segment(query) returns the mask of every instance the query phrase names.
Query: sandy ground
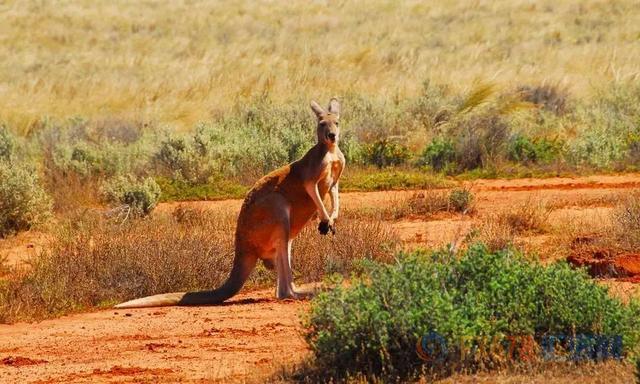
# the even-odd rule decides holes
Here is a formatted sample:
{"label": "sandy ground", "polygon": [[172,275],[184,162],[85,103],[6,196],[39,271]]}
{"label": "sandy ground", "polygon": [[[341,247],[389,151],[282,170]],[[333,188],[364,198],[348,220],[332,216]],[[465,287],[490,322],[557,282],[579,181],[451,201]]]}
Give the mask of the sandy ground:
{"label": "sandy ground", "polygon": [[[0,383],[177,382],[261,382],[273,376],[284,366],[299,362],[309,354],[302,336],[301,316],[309,302],[275,301],[271,290],[245,292],[224,306],[193,308],[165,308],[130,310],[107,310],[69,316],[41,322],[0,325]],[[543,200],[559,205],[550,218],[553,225],[569,222],[586,223],[602,220],[612,208],[611,195],[622,195],[640,186],[640,174],[617,176],[597,176],[574,178],[499,180],[479,181],[467,184],[477,196],[476,215],[450,215],[429,220],[416,219],[391,222],[408,246],[437,246],[456,240],[465,234],[478,217],[530,201]],[[0,257],[7,257],[12,263],[21,263],[47,244],[46,234],[26,233],[8,240],[0,241]],[[410,195],[412,191],[393,192],[347,193],[342,195],[342,206],[346,209],[366,206],[379,207]],[[237,200],[188,203],[206,209],[238,210],[241,202]],[[635,284],[606,282],[617,292],[626,295],[635,290]],[[174,209],[177,202],[159,206],[160,211]],[[598,382],[597,377],[592,375],[579,381]],[[548,240],[542,236],[531,240],[543,243]]]}

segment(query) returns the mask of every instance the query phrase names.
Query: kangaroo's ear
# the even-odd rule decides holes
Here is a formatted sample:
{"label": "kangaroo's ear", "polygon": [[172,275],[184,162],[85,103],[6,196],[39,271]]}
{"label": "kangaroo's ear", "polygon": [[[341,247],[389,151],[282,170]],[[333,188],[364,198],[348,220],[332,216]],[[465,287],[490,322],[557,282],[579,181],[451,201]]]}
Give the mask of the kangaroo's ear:
{"label": "kangaroo's ear", "polygon": [[316,102],[312,100],[310,104],[311,108],[316,115],[318,119],[322,119],[321,118],[325,113],[325,112],[321,106]]}
{"label": "kangaroo's ear", "polygon": [[338,116],[340,115],[340,104],[337,98],[336,97],[332,97],[329,103],[328,110],[331,113]]}

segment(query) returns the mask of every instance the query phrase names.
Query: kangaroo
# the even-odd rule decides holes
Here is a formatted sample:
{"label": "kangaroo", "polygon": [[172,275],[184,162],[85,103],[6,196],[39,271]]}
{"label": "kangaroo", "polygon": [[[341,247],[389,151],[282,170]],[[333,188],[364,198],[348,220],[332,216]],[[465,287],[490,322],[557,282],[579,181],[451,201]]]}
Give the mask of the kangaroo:
{"label": "kangaroo", "polygon": [[[326,112],[316,101],[311,101],[311,108],[317,118],[317,143],[300,159],[276,170],[259,179],[246,196],[239,214],[235,236],[235,253],[232,270],[226,282],[218,288],[210,291],[186,292],[161,294],[132,300],[115,306],[115,308],[136,308],[178,305],[182,306],[211,305],[221,303],[238,293],[259,260],[269,269],[277,269],[276,295],[278,299],[297,299],[308,295],[295,289],[291,265],[291,245],[294,238],[317,212],[320,221],[318,229],[321,234],[335,233],[335,222],[338,217],[339,205],[338,183],[345,166],[345,159],[338,146],[340,134],[339,124],[340,104],[336,98],[331,98]],[[322,199],[330,191],[331,213],[325,206]]]}

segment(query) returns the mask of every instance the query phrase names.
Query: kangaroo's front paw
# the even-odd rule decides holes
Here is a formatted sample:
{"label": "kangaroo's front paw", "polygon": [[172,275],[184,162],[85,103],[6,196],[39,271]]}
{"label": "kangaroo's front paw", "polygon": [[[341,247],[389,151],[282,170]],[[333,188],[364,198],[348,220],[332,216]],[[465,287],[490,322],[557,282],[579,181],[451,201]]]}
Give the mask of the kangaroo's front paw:
{"label": "kangaroo's front paw", "polygon": [[332,230],[332,228],[329,222],[330,221],[321,221],[319,224],[318,229],[321,235],[327,235],[330,230]]}

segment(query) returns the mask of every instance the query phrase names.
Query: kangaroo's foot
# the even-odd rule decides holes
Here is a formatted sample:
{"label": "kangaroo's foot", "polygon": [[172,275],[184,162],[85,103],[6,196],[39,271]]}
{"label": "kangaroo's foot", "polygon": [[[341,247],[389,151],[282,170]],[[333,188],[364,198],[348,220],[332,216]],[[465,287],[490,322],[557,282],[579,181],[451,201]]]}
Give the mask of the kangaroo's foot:
{"label": "kangaroo's foot", "polygon": [[277,298],[280,300],[292,299],[295,300],[303,300],[312,298],[315,294],[312,292],[302,292],[290,291],[292,292],[282,293],[278,293]]}
{"label": "kangaroo's foot", "polygon": [[300,300],[309,299],[315,296],[315,290],[311,289],[295,289],[295,285],[291,284],[293,285],[287,289],[282,290],[280,289],[277,290],[277,298],[282,300],[285,299],[291,299]]}

